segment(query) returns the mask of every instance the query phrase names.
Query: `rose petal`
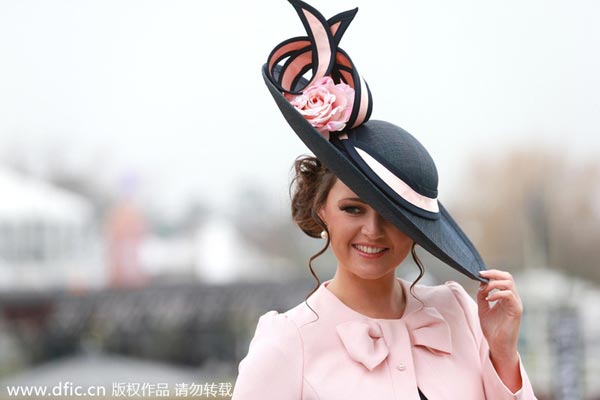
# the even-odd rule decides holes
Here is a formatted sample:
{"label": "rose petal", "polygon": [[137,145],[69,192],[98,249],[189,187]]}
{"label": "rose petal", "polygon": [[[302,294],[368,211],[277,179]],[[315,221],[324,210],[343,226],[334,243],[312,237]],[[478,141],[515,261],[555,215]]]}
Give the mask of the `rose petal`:
{"label": "rose petal", "polygon": [[332,78],[327,76],[321,78],[308,88],[300,95],[285,95],[288,100],[307,120],[317,130],[327,138],[329,138],[329,131],[338,131],[344,129],[352,111],[352,107],[354,100],[354,89],[342,82],[335,84]]}

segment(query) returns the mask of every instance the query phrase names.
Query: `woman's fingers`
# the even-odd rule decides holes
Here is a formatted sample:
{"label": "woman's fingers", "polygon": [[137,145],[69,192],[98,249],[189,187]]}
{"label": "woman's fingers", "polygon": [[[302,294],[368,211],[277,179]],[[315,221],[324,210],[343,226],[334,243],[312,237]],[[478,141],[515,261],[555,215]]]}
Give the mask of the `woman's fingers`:
{"label": "woman's fingers", "polygon": [[486,297],[486,301],[491,302],[501,300],[508,300],[512,301],[516,303],[517,299],[514,293],[514,292],[507,290],[501,290],[493,293],[492,293]]}
{"label": "woman's fingers", "polygon": [[520,315],[522,312],[522,304],[513,277],[509,272],[498,270],[490,270],[486,271],[482,271],[481,275],[490,280],[486,283],[482,283],[477,297],[480,303],[489,302],[501,301],[512,310],[511,314]]}
{"label": "woman's fingers", "polygon": [[486,284],[482,284],[479,288],[487,294],[495,289],[502,290],[508,290],[512,291],[518,296],[516,286],[514,279],[510,273],[505,271],[497,270],[489,270],[485,271],[481,271],[481,275],[490,280]]}
{"label": "woman's fingers", "polygon": [[491,279],[502,280],[514,280],[512,276],[509,272],[495,269],[488,269],[490,270],[486,270],[480,271],[480,275],[485,278]]}
{"label": "woman's fingers", "polygon": [[502,290],[508,290],[515,291],[516,287],[514,281],[510,280],[491,280],[481,288],[483,292],[488,293],[491,291],[495,289]]}

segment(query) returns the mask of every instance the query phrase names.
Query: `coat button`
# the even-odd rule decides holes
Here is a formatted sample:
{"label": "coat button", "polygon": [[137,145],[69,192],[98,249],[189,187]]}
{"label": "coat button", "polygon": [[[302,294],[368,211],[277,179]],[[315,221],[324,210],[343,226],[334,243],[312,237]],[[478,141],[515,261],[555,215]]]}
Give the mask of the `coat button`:
{"label": "coat button", "polygon": [[397,365],[397,369],[400,371],[404,371],[406,368],[406,367],[404,363],[400,363]]}

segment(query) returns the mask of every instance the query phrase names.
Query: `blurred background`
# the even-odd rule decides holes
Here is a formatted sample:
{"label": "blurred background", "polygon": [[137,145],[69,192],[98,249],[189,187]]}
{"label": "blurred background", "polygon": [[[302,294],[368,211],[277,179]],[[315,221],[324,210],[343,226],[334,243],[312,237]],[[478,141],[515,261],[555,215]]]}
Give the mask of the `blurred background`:
{"label": "blurred background", "polygon": [[[169,385],[191,383],[220,385],[222,398],[229,398],[226,388],[235,382],[238,362],[245,356],[259,316],[269,310],[284,311],[303,301],[315,284],[307,268],[308,258],[322,247],[319,240],[306,238],[290,220],[288,188],[293,159],[308,152],[280,115],[262,81],[260,69],[271,49],[282,40],[305,33],[293,8],[285,0],[211,2],[136,0],[0,0],[0,396],[5,399],[7,385],[55,385],[63,381],[110,387],[119,381]],[[358,5],[361,9],[341,43],[371,87],[374,98],[373,119],[387,119],[412,133],[430,150],[440,173],[440,198],[479,248],[488,265],[513,272],[525,305],[519,349],[539,399],[600,399],[600,95],[600,3],[592,0],[476,2],[472,0],[382,1],[315,0],[310,3],[328,17]],[[456,279],[473,294],[478,286],[421,251],[427,272],[422,282],[433,285]],[[315,267],[322,281],[331,278],[336,266],[331,253],[318,258]],[[408,260],[398,268],[398,275],[413,281],[417,270]]]}

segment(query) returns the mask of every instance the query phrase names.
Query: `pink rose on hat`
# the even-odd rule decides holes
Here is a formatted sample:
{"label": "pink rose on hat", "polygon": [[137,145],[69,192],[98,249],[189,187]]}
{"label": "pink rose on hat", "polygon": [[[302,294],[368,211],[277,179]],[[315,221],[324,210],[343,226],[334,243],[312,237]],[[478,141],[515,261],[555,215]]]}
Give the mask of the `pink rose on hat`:
{"label": "pink rose on hat", "polygon": [[297,95],[286,94],[286,97],[290,102],[304,117],[312,126],[329,140],[329,132],[343,130],[351,115],[354,98],[354,89],[345,83],[341,83],[335,84],[331,77],[326,76],[320,79],[304,90],[303,94]]}

